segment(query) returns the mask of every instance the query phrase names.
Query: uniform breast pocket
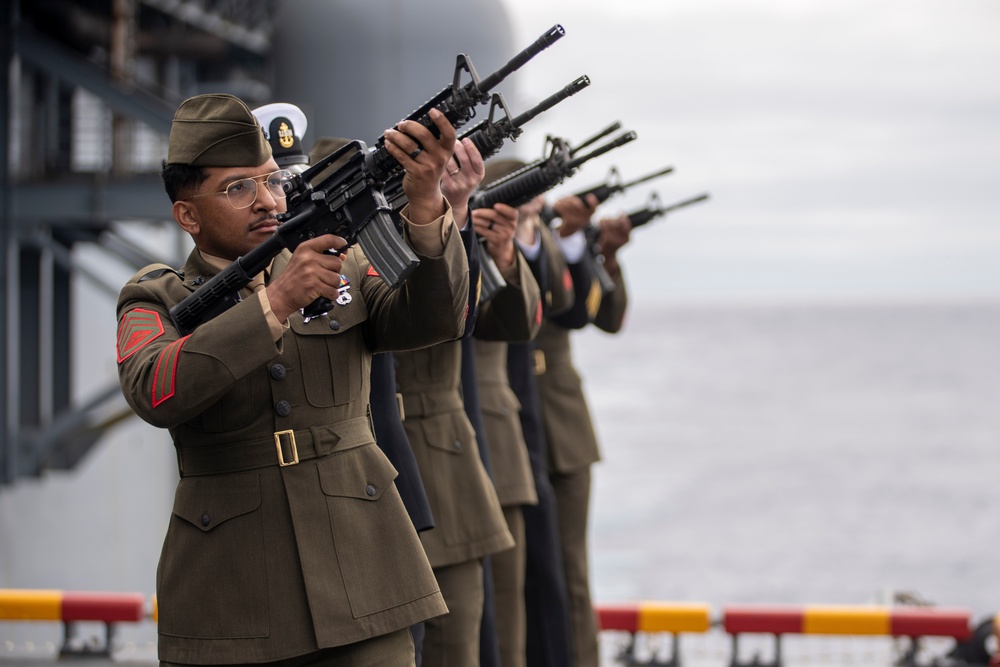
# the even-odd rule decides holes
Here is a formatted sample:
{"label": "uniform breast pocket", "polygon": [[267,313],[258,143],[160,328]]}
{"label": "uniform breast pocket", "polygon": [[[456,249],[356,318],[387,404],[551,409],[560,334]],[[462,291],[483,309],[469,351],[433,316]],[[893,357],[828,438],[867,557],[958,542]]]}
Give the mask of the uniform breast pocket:
{"label": "uniform breast pocket", "polygon": [[[347,404],[359,397],[363,384],[362,374],[364,370],[363,357],[365,350],[360,324],[333,320],[326,316],[303,324],[301,316],[294,315],[289,318],[298,352],[306,398],[310,405],[322,408]],[[330,322],[336,322],[336,329],[331,328]]]}
{"label": "uniform breast pocket", "polygon": [[157,574],[159,632],[170,636],[211,639],[259,637],[268,636],[269,626],[266,587],[260,483],[257,475],[247,474],[208,478],[188,478],[181,480],[176,490],[174,506]]}
{"label": "uniform breast pocket", "polygon": [[414,567],[424,558],[421,546],[393,482],[397,474],[396,470],[375,444],[368,444],[335,454],[317,464],[322,491],[326,497],[331,529],[341,573],[354,617],[359,618],[407,603],[433,593],[438,588],[428,568]]}

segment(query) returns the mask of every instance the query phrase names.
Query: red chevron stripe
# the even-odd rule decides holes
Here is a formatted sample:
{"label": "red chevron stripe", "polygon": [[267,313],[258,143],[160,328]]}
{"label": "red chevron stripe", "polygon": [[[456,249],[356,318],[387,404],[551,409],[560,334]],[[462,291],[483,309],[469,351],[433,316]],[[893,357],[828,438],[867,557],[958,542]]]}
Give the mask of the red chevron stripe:
{"label": "red chevron stripe", "polygon": [[186,336],[169,344],[158,356],[152,382],[152,407],[155,408],[173,396],[175,392],[175,385],[177,365],[180,349],[190,336]]}
{"label": "red chevron stripe", "polygon": [[119,324],[117,336],[117,360],[119,364],[134,354],[140,349],[163,334],[164,329],[158,312],[138,308],[126,313]]}

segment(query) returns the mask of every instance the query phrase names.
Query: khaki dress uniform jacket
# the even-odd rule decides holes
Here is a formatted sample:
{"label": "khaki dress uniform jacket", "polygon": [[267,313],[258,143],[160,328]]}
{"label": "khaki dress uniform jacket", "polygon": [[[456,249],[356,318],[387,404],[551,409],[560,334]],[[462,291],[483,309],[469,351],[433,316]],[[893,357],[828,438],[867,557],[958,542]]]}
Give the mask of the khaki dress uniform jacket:
{"label": "khaki dress uniform jacket", "polygon": [[[526,663],[524,595],[525,545],[522,505],[536,505],[538,501],[527,448],[520,424],[520,403],[511,388],[507,368],[507,352],[509,344],[506,340],[486,340],[489,319],[477,320],[473,339],[467,341],[466,351],[475,367],[475,379],[465,381],[475,383],[479,400],[482,436],[487,446],[494,486],[508,527],[515,542],[514,548],[492,555],[489,563],[494,603],[493,611],[495,616],[495,634],[499,657],[498,663],[508,667],[522,667]],[[537,283],[526,260],[518,253],[519,283]],[[542,304],[539,294],[534,317],[536,328],[541,324]]]}
{"label": "khaki dress uniform jacket", "polygon": [[507,364],[508,343],[504,341],[489,341],[476,339],[475,343],[475,358],[481,407],[491,463],[494,484],[501,507],[535,505],[538,500],[520,419],[521,404],[510,385]]}
{"label": "khaki dress uniform jacket", "polygon": [[[404,404],[404,426],[417,459],[436,525],[434,529],[421,533],[420,537],[432,566],[441,567],[483,557],[512,547],[513,540],[507,528],[495,490],[480,458],[473,428],[464,409],[460,379],[462,344],[458,340],[431,347],[397,354],[397,380]],[[538,325],[537,316],[540,298],[537,285],[522,257],[518,254],[516,271],[504,275],[508,285],[491,300],[480,304],[475,327],[482,336],[496,340],[530,340]]]}
{"label": "khaki dress uniform jacket", "polygon": [[[571,615],[562,558],[555,493],[548,474],[549,464],[537,385],[537,371],[544,370],[544,357],[531,343],[510,345],[508,351],[508,372],[511,386],[521,403],[520,421],[531,464],[538,504],[522,508],[525,533],[526,560],[524,593],[525,605],[525,661],[527,665],[573,665]],[[574,303],[574,288],[570,272],[560,248],[547,225],[537,226],[540,238],[540,252],[532,263],[532,269],[543,292],[544,316],[549,317],[568,311]]]}
{"label": "khaki dress uniform jacket", "polygon": [[550,476],[558,507],[558,521],[567,591],[571,610],[574,663],[579,667],[596,667],[598,663],[597,630],[589,587],[589,565],[587,551],[587,535],[591,481],[590,465],[600,459],[599,446],[579,374],[573,364],[570,338],[572,329],[599,322],[605,330],[617,331],[622,323],[627,302],[624,279],[619,271],[615,277],[615,290],[603,296],[597,281],[587,272],[585,261],[570,265],[576,295],[571,311],[546,320],[535,341],[537,358],[543,360],[537,379],[549,456]]}
{"label": "khaki dress uniform jacket", "polygon": [[[373,352],[431,345],[462,333],[468,290],[468,264],[449,212],[445,217],[446,243],[440,256],[425,258],[403,286],[393,291],[377,276],[359,247],[347,253],[341,274],[350,282],[351,302],[307,323],[295,312],[279,341],[274,341],[256,293],[182,338],[172,324],[167,311],[217,272],[194,250],[179,276],[171,271],[140,271],[123,289],[119,298],[119,376],[125,399],[144,420],[171,431],[181,475],[157,573],[159,658],[167,662],[209,664],[273,661],[383,635],[447,612],[432,571],[394,485],[396,471],[376,445],[368,413],[370,359]],[[280,275],[290,256],[286,251],[273,260],[272,276]]]}
{"label": "khaki dress uniform jacket", "polygon": [[[535,338],[537,373],[551,469],[559,473],[569,473],[583,468],[600,460],[599,446],[584,393],[580,376],[573,364],[571,338],[571,330],[547,318]],[[614,276],[615,289],[596,300],[590,297],[587,318],[607,333],[616,333],[621,329],[627,307],[627,291],[621,272]]]}
{"label": "khaki dress uniform jacket", "polygon": [[[517,284],[535,286],[531,298],[524,301],[523,307],[535,311],[518,313],[516,320],[493,317],[487,313],[477,320],[474,335],[475,363],[481,409],[492,468],[493,484],[502,507],[536,504],[537,500],[530,464],[519,418],[520,404],[510,385],[507,367],[507,350],[509,342],[523,342],[533,338],[542,322],[541,296],[528,263],[518,251],[517,256]],[[497,325],[508,325],[517,321],[531,323],[528,337],[524,338],[524,330],[501,330]],[[502,311],[506,307],[499,302],[490,306],[483,304],[483,309],[496,308]],[[502,300],[512,298],[505,289],[494,298]],[[506,308],[515,311],[516,304]]]}

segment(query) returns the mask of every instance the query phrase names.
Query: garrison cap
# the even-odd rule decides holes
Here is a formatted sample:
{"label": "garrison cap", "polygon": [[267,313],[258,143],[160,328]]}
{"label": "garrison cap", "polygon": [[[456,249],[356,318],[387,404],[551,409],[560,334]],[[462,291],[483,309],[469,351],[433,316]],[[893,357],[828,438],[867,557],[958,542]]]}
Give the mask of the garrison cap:
{"label": "garrison cap", "polygon": [[228,94],[214,93],[194,96],[181,103],[174,115],[169,137],[167,163],[203,167],[240,167],[261,165],[271,157],[271,149],[265,137],[260,124],[247,105],[237,97]]}
{"label": "garrison cap", "polygon": [[521,160],[512,158],[501,158],[487,161],[485,165],[485,174],[482,182],[484,188],[491,183],[504,177],[525,166],[525,162]]}
{"label": "garrison cap", "polygon": [[271,146],[272,154],[278,166],[284,168],[295,165],[308,165],[308,158],[302,144],[302,138],[306,132],[308,124],[304,112],[294,104],[281,102],[265,105],[254,109],[253,113],[259,121]]}

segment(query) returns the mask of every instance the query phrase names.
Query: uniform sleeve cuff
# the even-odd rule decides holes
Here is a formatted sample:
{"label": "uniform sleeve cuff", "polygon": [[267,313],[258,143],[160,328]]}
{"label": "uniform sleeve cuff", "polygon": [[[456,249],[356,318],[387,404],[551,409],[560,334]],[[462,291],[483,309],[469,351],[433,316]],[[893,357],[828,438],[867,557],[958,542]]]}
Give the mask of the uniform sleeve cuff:
{"label": "uniform sleeve cuff", "polygon": [[450,237],[451,231],[455,226],[453,211],[449,204],[444,214],[431,222],[421,225],[412,222],[407,218],[408,210],[408,205],[401,210],[400,214],[407,226],[409,239],[413,250],[418,254],[428,257],[436,257],[441,255]]}
{"label": "uniform sleeve cuff", "polygon": [[259,290],[258,295],[264,316],[273,339],[276,342],[280,340],[284,332],[290,327],[287,322],[283,323],[279,321],[277,317],[272,310],[267,295],[266,290]]}

